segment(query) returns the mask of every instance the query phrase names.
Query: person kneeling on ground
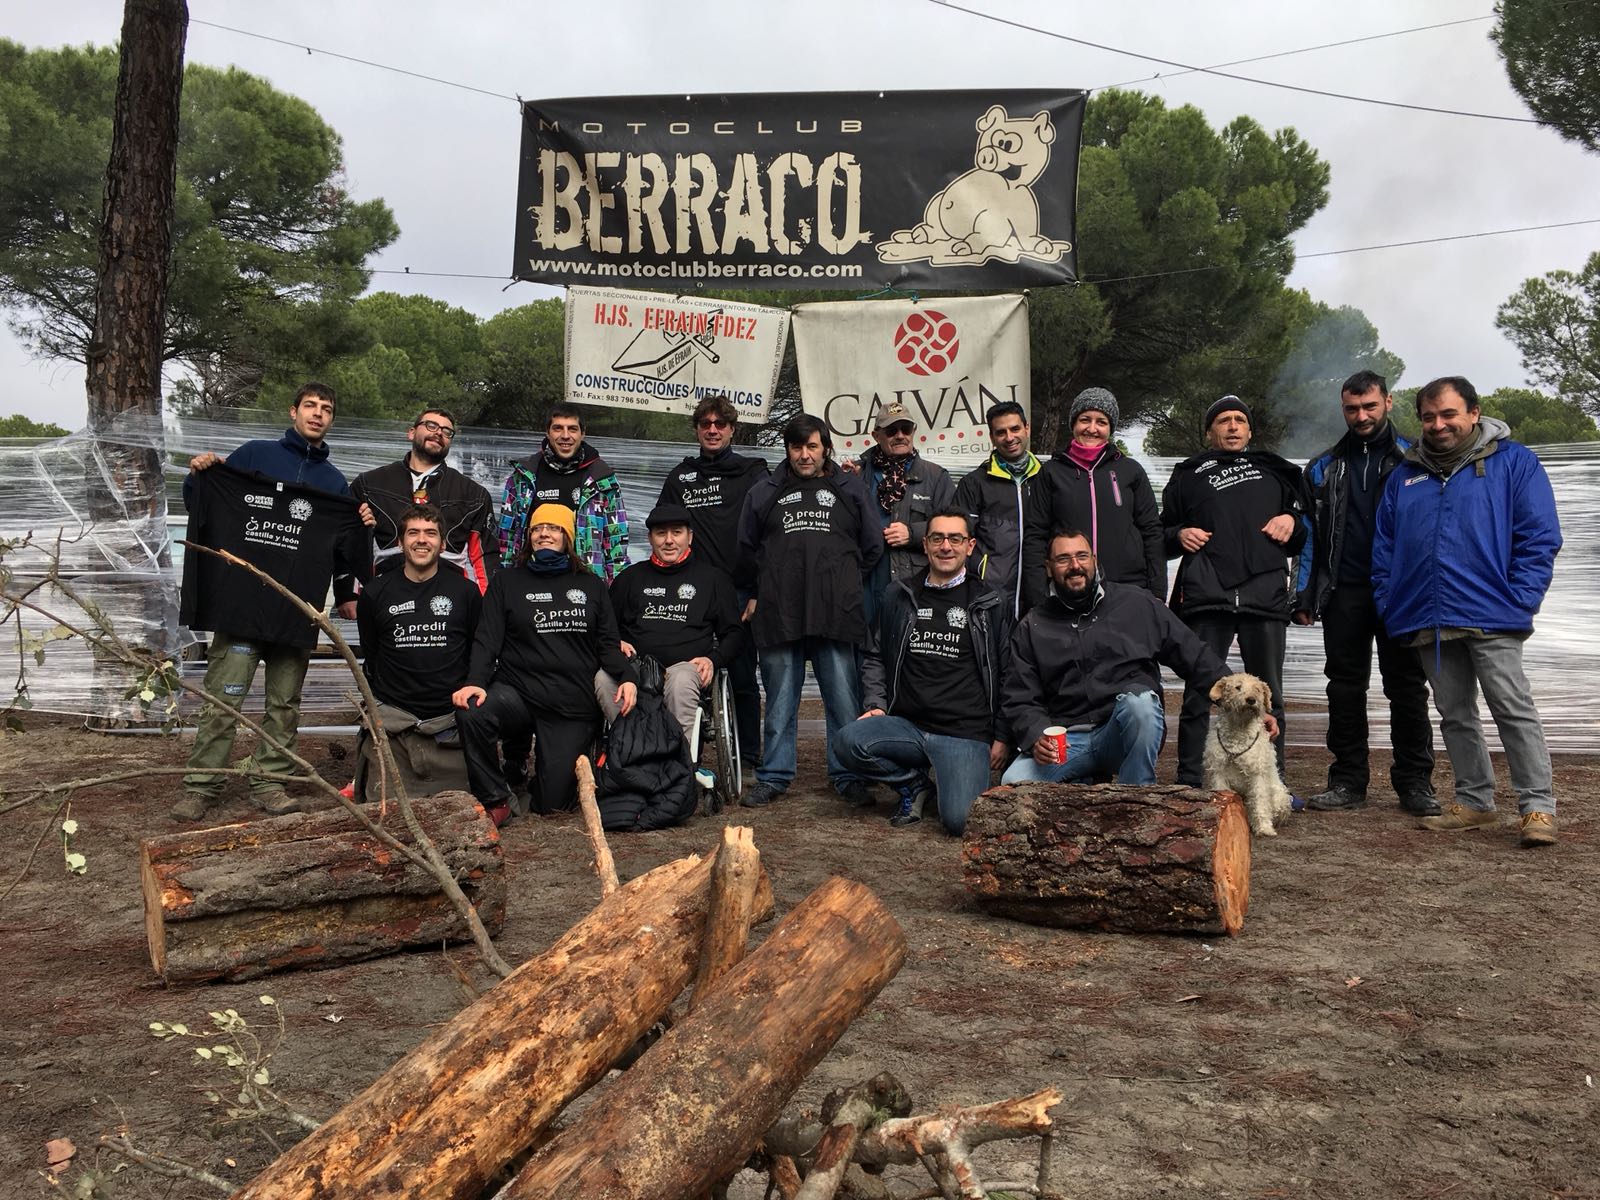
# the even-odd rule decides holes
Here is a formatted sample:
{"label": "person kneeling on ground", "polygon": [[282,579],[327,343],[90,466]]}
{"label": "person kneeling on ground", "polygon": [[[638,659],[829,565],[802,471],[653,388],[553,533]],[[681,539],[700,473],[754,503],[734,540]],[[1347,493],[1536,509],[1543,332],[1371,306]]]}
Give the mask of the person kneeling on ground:
{"label": "person kneeling on ground", "polygon": [[[658,504],[646,520],[652,557],[626,568],[611,585],[611,596],[625,655],[654,657],[664,672],[663,696],[667,709],[687,737],[691,733],[703,689],[711,685],[717,671],[738,657],[745,637],[732,578],[694,553],[691,515],[682,504]],[[596,697],[608,722],[619,716],[614,699],[619,681],[604,669],[595,676]]]}
{"label": "person kneeling on ground", "polygon": [[862,778],[894,785],[901,801],[889,824],[898,828],[919,821],[929,796],[936,796],[941,823],[949,834],[961,834],[973,801],[988,785],[990,771],[1004,767],[1008,753],[1005,739],[997,734],[1003,666],[1011,622],[1009,601],[966,569],[972,545],[970,518],[962,509],[944,509],[930,516],[921,546],[930,564],[920,577],[890,583],[863,670],[864,713],[834,737],[834,751],[843,767]]}
{"label": "person kneeling on ground", "polygon": [[543,504],[530,513],[526,557],[520,565],[497,572],[490,582],[472,651],[466,684],[454,693],[471,790],[498,826],[510,817],[515,799],[496,750],[503,733],[532,729],[536,741],[535,766],[528,795],[532,810],[543,815],[576,807],[575,759],[590,751],[602,723],[592,688],[595,672],[602,667],[620,681],[614,700],[622,714],[632,710],[638,694],[634,669],[621,652],[614,614],[604,582],[572,555],[574,514],[559,504]]}
{"label": "person kneeling on ground", "polygon": [[[1142,586],[1103,582],[1087,536],[1076,529],[1060,529],[1051,537],[1045,562],[1048,579],[1047,595],[1018,625],[1011,641],[1011,665],[1004,687],[1002,714],[1027,751],[1004,773],[1003,782],[1071,782],[1115,774],[1124,785],[1155,785],[1155,763],[1166,731],[1159,666],[1170,666],[1186,683],[1205,692],[1230,672],[1220,658],[1151,592]],[[1066,728],[1067,753],[1061,757],[1056,740],[1043,734],[1052,725]],[[1277,737],[1277,722],[1266,716],[1268,736]]]}

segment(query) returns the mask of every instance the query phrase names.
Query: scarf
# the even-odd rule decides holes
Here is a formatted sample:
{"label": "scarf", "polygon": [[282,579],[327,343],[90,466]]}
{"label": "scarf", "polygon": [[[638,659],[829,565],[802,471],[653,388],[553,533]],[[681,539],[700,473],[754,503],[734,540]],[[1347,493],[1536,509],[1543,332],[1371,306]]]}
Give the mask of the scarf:
{"label": "scarf", "polygon": [[875,446],[868,452],[868,462],[870,467],[881,474],[877,489],[878,502],[884,513],[892,513],[896,504],[903,498],[906,489],[909,467],[915,457],[914,453],[899,459],[892,458],[880,446]]}
{"label": "scarf", "polygon": [[592,451],[586,456],[585,452],[590,450],[587,441],[581,441],[571,458],[563,460],[555,452],[547,438],[542,444],[540,453],[543,463],[551,470],[559,474],[570,474],[588,466],[593,459]]}
{"label": "scarf", "polygon": [[692,556],[692,546],[676,564],[669,564],[658,557],[653,550],[648,561],[659,568],[668,569],[675,569],[686,564]]}
{"label": "scarf", "polygon": [[571,559],[568,553],[546,549],[536,549],[528,560],[528,570],[537,575],[555,575],[571,570]]}
{"label": "scarf", "polygon": [[994,460],[1014,478],[1025,478],[1034,467],[1037,461],[1034,455],[1026,452],[1020,459],[1013,463],[1003,459],[996,455]]}
{"label": "scarf", "polygon": [[1091,611],[1103,597],[1104,593],[1098,565],[1091,583],[1081,594],[1073,596],[1051,584],[1051,591],[1059,603],[1073,616],[1081,616]]}
{"label": "scarf", "polygon": [[1416,453],[1419,462],[1432,473],[1447,480],[1492,438],[1481,418],[1471,438],[1464,438],[1453,450],[1442,452],[1431,450],[1424,439],[1419,439],[1416,445]]}
{"label": "scarf", "polygon": [[1067,455],[1071,461],[1081,468],[1087,470],[1092,468],[1106,453],[1110,448],[1110,444],[1089,445],[1073,440],[1067,447]]}

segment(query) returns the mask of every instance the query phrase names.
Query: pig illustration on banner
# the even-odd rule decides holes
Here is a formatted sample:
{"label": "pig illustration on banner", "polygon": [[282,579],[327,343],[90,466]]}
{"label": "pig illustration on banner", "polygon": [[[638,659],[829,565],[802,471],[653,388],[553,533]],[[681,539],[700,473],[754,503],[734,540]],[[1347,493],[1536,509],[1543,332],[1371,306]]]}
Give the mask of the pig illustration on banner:
{"label": "pig illustration on banner", "polygon": [[1072,249],[1070,243],[1043,236],[1039,229],[1039,207],[1032,188],[1047,167],[1056,132],[1048,112],[1037,112],[1031,119],[1011,118],[1003,107],[995,104],[975,123],[979,134],[973,168],[954,179],[928,202],[922,225],[897,231],[875,247],[880,261],[890,263],[925,261],[934,266],[975,266],[995,259],[1013,263],[1022,259],[1055,262]]}

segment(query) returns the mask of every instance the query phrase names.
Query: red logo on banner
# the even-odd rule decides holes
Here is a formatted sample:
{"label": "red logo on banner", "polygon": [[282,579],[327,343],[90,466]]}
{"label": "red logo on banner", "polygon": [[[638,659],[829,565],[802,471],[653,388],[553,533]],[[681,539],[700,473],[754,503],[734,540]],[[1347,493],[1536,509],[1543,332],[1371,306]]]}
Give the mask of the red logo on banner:
{"label": "red logo on banner", "polygon": [[956,358],[958,351],[958,334],[955,324],[942,313],[930,309],[914,313],[899,325],[893,338],[898,360],[909,372],[919,375],[941,374]]}

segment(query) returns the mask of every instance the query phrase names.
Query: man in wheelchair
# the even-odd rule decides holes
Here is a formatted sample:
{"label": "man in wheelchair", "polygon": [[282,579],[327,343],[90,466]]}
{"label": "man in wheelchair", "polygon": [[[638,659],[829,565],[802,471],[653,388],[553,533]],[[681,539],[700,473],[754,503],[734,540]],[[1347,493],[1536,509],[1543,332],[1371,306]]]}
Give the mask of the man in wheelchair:
{"label": "man in wheelchair", "polygon": [[[745,632],[739,617],[734,583],[727,574],[693,553],[692,515],[683,505],[659,504],[646,519],[651,557],[628,567],[613,582],[610,593],[625,656],[654,658],[664,670],[663,695],[667,710],[688,737],[702,702],[702,689],[710,686],[718,671],[738,657]],[[616,681],[603,670],[596,674],[596,697],[608,722],[617,719]]]}

